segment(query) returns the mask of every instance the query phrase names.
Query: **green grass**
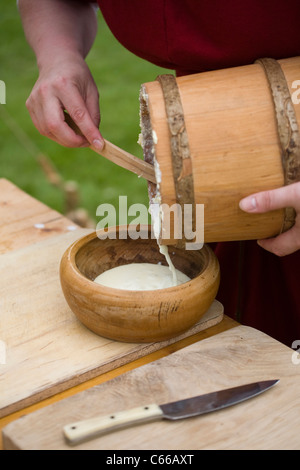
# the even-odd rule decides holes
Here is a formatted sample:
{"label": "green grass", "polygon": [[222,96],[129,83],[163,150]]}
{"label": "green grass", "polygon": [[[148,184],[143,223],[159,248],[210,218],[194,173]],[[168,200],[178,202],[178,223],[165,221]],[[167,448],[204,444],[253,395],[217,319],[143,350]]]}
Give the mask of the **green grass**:
{"label": "green grass", "polygon": [[[38,75],[34,54],[26,42],[15,2],[4,2],[1,7],[0,28],[0,79],[6,83],[6,105],[0,105],[0,177],[6,178],[39,200],[62,213],[64,212],[64,198],[62,192],[50,183],[39,164],[36,158],[38,152],[44,153],[52,162],[63,179],[76,181],[80,191],[80,206],[86,209],[94,220],[98,205],[105,202],[117,206],[119,195],[128,195],[128,204],[139,203],[148,204],[147,184],[144,180],[104,159],[88,149],[71,149],[63,147],[40,135],[33,125],[25,106],[25,102]],[[100,92],[101,122],[100,128],[103,136],[120,147],[142,158],[142,150],[137,143],[139,132],[139,90],[142,83],[154,80],[158,74],[165,71],[133,55],[117,42],[99,14],[99,31],[95,42],[87,60]],[[24,131],[34,149],[29,148],[23,140],[15,134]],[[13,122],[10,126],[9,116]]]}

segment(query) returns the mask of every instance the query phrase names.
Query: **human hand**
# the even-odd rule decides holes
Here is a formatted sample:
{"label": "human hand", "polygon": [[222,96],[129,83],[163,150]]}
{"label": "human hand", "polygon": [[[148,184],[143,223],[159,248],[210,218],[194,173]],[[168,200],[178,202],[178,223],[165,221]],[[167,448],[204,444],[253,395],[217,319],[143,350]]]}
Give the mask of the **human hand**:
{"label": "human hand", "polygon": [[[27,108],[35,126],[41,134],[66,147],[85,147],[91,145],[101,150],[104,144],[103,138],[99,130],[100,119],[99,98],[98,90],[88,67],[83,58],[75,54],[70,54],[59,58],[41,67],[39,77],[26,103]],[[68,112],[81,131],[82,135],[77,135],[65,121],[64,110]]]}
{"label": "human hand", "polygon": [[296,252],[300,247],[300,182],[299,182],[276,189],[262,192],[251,195],[245,198],[240,201],[240,208],[246,212],[253,213],[263,213],[278,209],[283,209],[287,207],[292,207],[295,209],[296,213],[295,225],[287,231],[273,238],[261,240],[258,240],[258,244],[263,248],[281,257]]}

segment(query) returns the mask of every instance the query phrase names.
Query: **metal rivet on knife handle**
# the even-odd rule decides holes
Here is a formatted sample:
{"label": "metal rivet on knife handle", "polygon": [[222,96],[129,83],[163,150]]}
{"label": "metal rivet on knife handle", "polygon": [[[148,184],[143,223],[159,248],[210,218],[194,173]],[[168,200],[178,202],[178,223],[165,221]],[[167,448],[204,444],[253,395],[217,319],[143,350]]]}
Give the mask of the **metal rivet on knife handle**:
{"label": "metal rivet on knife handle", "polygon": [[105,416],[92,418],[87,420],[76,422],[68,425],[63,428],[64,436],[69,444],[74,445],[110,432],[133,425],[163,418],[163,413],[160,407],[154,403],[146,406],[139,407],[129,410],[123,411]]}

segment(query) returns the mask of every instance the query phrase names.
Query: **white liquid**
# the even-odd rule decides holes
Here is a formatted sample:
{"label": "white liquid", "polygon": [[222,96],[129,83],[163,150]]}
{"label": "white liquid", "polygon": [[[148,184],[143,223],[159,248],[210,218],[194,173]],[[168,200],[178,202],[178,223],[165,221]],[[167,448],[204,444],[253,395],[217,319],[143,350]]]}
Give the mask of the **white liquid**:
{"label": "white liquid", "polygon": [[168,264],[173,277],[173,284],[175,287],[178,283],[176,270],[170,258],[167,245],[161,245],[159,242],[160,235],[162,222],[162,214],[160,209],[161,199],[159,192],[159,185],[161,181],[161,174],[159,166],[155,158],[154,162],[154,166],[157,184],[157,192],[156,197],[152,199],[149,209],[151,216],[153,225],[153,229],[154,235],[157,241],[159,249],[161,254],[163,254]]}
{"label": "white liquid", "polygon": [[159,247],[160,253],[164,255],[169,267],[169,269],[172,275],[173,283],[174,286],[178,285],[178,277],[177,273],[178,271],[174,266],[171,260],[168,250],[168,246],[164,245],[159,245]]}
{"label": "white liquid", "polygon": [[[119,266],[106,271],[96,277],[95,282],[108,287],[129,290],[147,290],[162,289],[181,284],[190,280],[190,278],[175,268],[173,272],[166,266],[148,263],[133,263],[131,264]],[[176,284],[174,284],[174,273],[175,271]]]}
{"label": "white liquid", "polygon": [[[153,226],[153,231],[159,247],[160,253],[163,254],[169,266],[169,268],[173,276],[173,285],[175,286],[178,284],[177,279],[177,273],[169,255],[168,249],[168,245],[162,245],[159,243],[160,235],[162,228],[162,214],[160,206],[161,205],[160,186],[162,176],[160,168],[156,158],[154,158],[154,168],[157,185],[156,190],[156,197],[152,198],[150,206],[149,211],[151,215]],[[154,143],[157,143],[157,136],[155,141],[156,132],[152,131]]]}
{"label": "white liquid", "polygon": [[[159,189],[161,181],[161,173],[158,162],[154,158],[154,167],[157,185],[157,193],[150,206],[150,212],[152,217],[154,233],[159,247],[160,253],[163,254],[169,266],[164,266],[159,264],[143,263],[135,263],[116,267],[106,271],[101,274],[94,279],[95,282],[104,286],[109,287],[127,290],[149,290],[162,289],[179,285],[190,280],[190,278],[175,268],[170,258],[167,245],[160,245],[159,240],[162,221],[162,216],[160,208],[161,200]],[[154,143],[157,144],[157,136],[154,130],[152,136]],[[143,146],[142,136],[140,133],[138,143]]]}

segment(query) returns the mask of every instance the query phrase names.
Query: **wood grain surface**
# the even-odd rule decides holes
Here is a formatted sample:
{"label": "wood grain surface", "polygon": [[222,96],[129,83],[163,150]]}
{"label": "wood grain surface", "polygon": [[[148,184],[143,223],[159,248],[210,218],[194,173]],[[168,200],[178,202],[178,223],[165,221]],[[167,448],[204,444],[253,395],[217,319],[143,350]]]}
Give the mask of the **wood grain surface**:
{"label": "wood grain surface", "polygon": [[79,227],[69,219],[34,198],[19,188],[11,182],[3,178],[0,178],[0,254],[6,253],[58,235],[72,231]]}
{"label": "wood grain surface", "polygon": [[89,229],[77,229],[76,231],[55,236],[0,256],[0,338],[6,344],[6,364],[1,365],[0,370],[1,377],[0,417],[30,405],[64,390],[137,359],[183,338],[195,334],[220,322],[223,317],[223,306],[216,301],[200,321],[185,334],[167,341],[143,344],[118,342],[101,337],[92,332],[80,323],[67,305],[60,286],[59,275],[59,265],[63,253],[74,240],[89,232]]}
{"label": "wood grain surface", "polygon": [[300,384],[299,364],[293,360],[292,350],[257,330],[243,326],[238,326],[220,334],[203,340],[163,358],[128,372],[109,381],[30,414],[7,425],[3,431],[4,449],[70,449],[64,439],[62,429],[64,425],[97,415],[101,416],[150,403],[164,403],[260,380],[280,379],[279,383],[265,393],[232,407],[205,415],[175,422],[165,421],[149,423],[115,432],[81,444],[71,449],[124,449],[176,449],[300,449],[300,415],[298,411],[300,404],[300,398],[297,392]]}
{"label": "wood grain surface", "polygon": [[[281,232],[284,210],[278,210],[262,214],[248,214],[239,209],[239,201],[244,197],[259,191],[277,188],[284,185],[284,173],[281,160],[282,149],[279,140],[273,100],[264,70],[258,63],[249,65],[188,75],[177,78],[189,144],[189,149],[192,162],[195,204],[205,204],[204,242],[213,242],[268,238]],[[162,88],[157,80],[142,85],[142,124],[145,159],[150,162],[155,154],[161,174],[160,194],[162,203],[170,206],[177,201],[174,181],[170,176],[172,172],[170,133]],[[279,60],[291,94],[293,82],[300,76],[300,57]],[[300,106],[295,106],[296,119],[300,127]],[[172,239],[161,243],[175,244],[176,240]],[[157,136],[154,143],[152,129]],[[149,183],[152,192],[154,192],[153,184]]]}
{"label": "wood grain surface", "polygon": [[114,289],[91,281],[104,272],[121,265],[133,265],[137,263],[151,263],[168,266],[165,256],[160,252],[156,239],[151,236],[151,226],[144,226],[142,230],[144,235],[135,240],[128,235],[126,226],[111,229],[113,237],[105,236],[105,239],[100,239],[100,234],[95,231],[78,240],[65,252],[60,265],[60,275],[61,285],[66,301],[77,318],[90,330],[100,335],[117,341],[141,343],[164,341],[182,334],[197,324],[212,304],[218,291],[220,280],[220,268],[218,260],[211,248],[206,245],[200,250],[196,251],[173,249],[169,252],[170,259],[176,269],[188,276],[188,281],[167,289],[147,290],[133,290],[118,289],[118,282],[114,281]]}

